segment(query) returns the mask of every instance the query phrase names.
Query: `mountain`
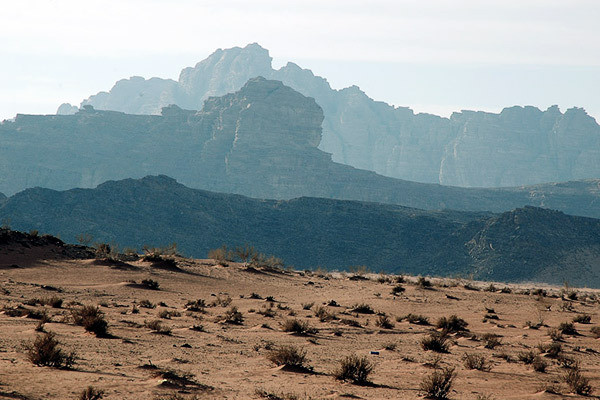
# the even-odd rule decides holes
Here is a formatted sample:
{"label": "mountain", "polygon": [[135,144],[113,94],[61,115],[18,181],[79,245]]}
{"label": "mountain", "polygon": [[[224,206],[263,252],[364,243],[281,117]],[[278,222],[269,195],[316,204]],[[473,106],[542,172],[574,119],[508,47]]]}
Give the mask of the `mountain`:
{"label": "mountain", "polygon": [[376,271],[400,272],[449,276],[471,276],[478,279],[509,281],[541,281],[561,284],[566,280],[573,284],[600,287],[600,220],[571,216],[555,211],[529,207],[498,214],[446,211],[426,211],[393,205],[306,197],[284,201],[253,199],[237,195],[215,193],[188,188],[165,176],[107,182],[94,189],[74,189],[60,192],[42,188],[28,189],[13,196],[0,206],[0,218],[10,217],[12,226],[16,229],[58,233],[65,241],[74,240],[78,234],[88,234],[101,241],[139,249],[143,244],[160,245],[176,242],[180,251],[189,256],[204,257],[210,249],[226,244],[230,246],[250,244],[266,254],[275,254],[297,268],[346,268],[353,265],[364,265]]}
{"label": "mountain", "polygon": [[[326,80],[291,62],[277,70],[273,69],[268,51],[257,44],[251,44],[243,48],[220,49],[193,67],[183,69],[178,80],[134,77],[118,81],[109,92],[101,92],[83,101],[81,105],[92,105],[96,109],[120,111],[135,114],[160,114],[162,107],[175,104],[184,109],[201,109],[206,98],[238,91],[249,79],[259,76],[280,81],[308,97],[313,97],[324,111],[323,136],[319,149],[332,154],[334,161],[399,179],[466,187],[502,187],[584,179],[600,177],[600,125],[581,108],[572,108],[563,113],[555,105],[544,112],[534,107],[509,107],[498,113],[463,111],[452,114],[450,119],[427,114],[416,114],[408,107],[395,107],[371,99],[356,86],[338,90],[332,89]],[[64,105],[59,112],[73,112]]]}
{"label": "mountain", "polygon": [[484,189],[462,188],[410,182],[381,176],[374,173],[333,162],[330,155],[318,149],[321,137],[322,110],[312,98],[306,97],[277,81],[253,78],[237,93],[207,99],[204,108],[199,112],[183,110],[176,106],[164,108],[161,115],[133,115],[110,111],[98,111],[89,106],[73,115],[32,116],[19,114],[14,121],[0,124],[0,170],[0,190],[9,194],[31,187],[39,186],[61,190],[77,187],[93,187],[105,181],[162,174],[171,176],[189,187],[244,195],[257,198],[288,199],[305,196],[380,202],[429,209],[445,209],[491,211],[500,212],[528,205],[541,206],[560,210],[570,214],[600,217],[599,181],[595,180],[505,189]]}

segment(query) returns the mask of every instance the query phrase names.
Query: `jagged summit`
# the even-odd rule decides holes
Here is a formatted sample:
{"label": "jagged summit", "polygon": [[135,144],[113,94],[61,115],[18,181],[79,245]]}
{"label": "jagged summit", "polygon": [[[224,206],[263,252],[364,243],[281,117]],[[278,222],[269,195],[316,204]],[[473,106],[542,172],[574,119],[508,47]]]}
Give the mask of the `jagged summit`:
{"label": "jagged summit", "polygon": [[[273,69],[269,52],[257,43],[245,46],[218,50],[194,66],[183,69],[178,81],[156,78],[146,80],[139,77],[121,80],[108,92],[101,92],[83,101],[82,105],[91,104],[97,109],[121,111],[134,114],[160,114],[163,107],[174,104],[184,109],[201,110],[206,99],[238,91],[250,79],[261,76],[267,79],[279,80],[305,96],[314,98],[323,110],[324,116],[320,149],[331,154],[334,161],[397,178],[414,181],[466,187],[504,187],[600,177],[600,125],[581,108],[571,108],[563,114],[556,106],[543,111],[535,107],[507,107],[499,114],[465,110],[452,114],[450,119],[428,114],[415,114],[409,107],[395,107],[374,100],[356,86],[334,91],[325,79],[291,62],[277,70]],[[72,107],[61,105],[61,113],[73,112]]]}

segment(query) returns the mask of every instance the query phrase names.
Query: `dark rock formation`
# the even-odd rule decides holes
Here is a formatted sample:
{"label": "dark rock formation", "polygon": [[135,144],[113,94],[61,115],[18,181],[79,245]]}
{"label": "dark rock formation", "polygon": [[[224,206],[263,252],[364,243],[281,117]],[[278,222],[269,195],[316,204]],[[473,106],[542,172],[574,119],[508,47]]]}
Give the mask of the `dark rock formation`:
{"label": "dark rock formation", "polygon": [[508,189],[468,189],[410,182],[384,177],[371,172],[332,162],[330,155],[318,149],[323,114],[316,102],[285,86],[280,82],[256,78],[249,81],[239,92],[207,100],[204,109],[198,112],[183,110],[176,106],[165,108],[162,115],[131,115],[110,111],[97,111],[87,104],[78,114],[67,116],[38,116],[18,115],[15,121],[0,124],[0,170],[0,191],[11,194],[28,187],[41,186],[59,190],[77,187],[93,187],[104,181],[161,174],[168,175],[191,187],[245,195],[258,198],[287,199],[304,196],[371,201],[431,209],[444,209],[504,211],[527,205],[536,205],[558,209],[576,215],[600,216],[600,203],[598,199],[598,181],[591,181]]}
{"label": "dark rock formation", "polygon": [[581,109],[570,109],[563,114],[554,106],[543,112],[533,107],[510,107],[498,114],[467,111],[456,113],[449,119],[426,114],[414,114],[411,109],[374,101],[356,86],[334,91],[326,80],[290,62],[278,70],[272,69],[269,52],[255,43],[244,47],[217,51],[194,67],[182,71],[178,82],[155,78],[148,80],[136,77],[117,82],[110,92],[102,92],[84,101],[98,109],[122,111],[137,114],[160,114],[162,107],[173,103],[188,109],[200,109],[205,99],[239,90],[248,79],[258,76],[279,80],[306,96],[313,97],[324,111],[323,137],[319,149],[332,154],[334,161],[388,176],[407,180],[470,187],[512,186],[600,177],[600,126]]}
{"label": "dark rock formation", "polygon": [[13,196],[0,207],[0,219],[10,216],[13,227],[24,230],[34,229],[58,233],[66,240],[74,240],[80,234],[86,234],[101,242],[116,243],[124,247],[140,248],[144,244],[159,246],[176,241],[179,251],[188,256],[205,257],[208,250],[226,244],[231,246],[251,244],[259,251],[276,255],[297,268],[346,268],[353,265],[365,265],[373,270],[451,276],[471,276],[475,278],[505,281],[539,281],[561,284],[566,280],[572,284],[600,287],[600,220],[569,216],[559,212],[529,207],[497,215],[449,211],[425,211],[393,205],[314,198],[300,198],[287,201],[257,200],[241,196],[215,193],[190,189],[165,176],[107,182],[94,189],[77,189],[61,192],[38,188],[27,190]]}

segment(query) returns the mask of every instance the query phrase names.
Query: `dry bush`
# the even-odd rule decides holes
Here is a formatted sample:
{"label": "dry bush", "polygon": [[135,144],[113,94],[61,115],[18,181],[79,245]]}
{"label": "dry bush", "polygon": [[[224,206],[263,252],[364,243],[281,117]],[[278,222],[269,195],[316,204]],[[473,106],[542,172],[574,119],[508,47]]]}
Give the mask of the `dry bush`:
{"label": "dry bush", "polygon": [[159,290],[160,286],[159,282],[151,279],[145,279],[143,280],[142,280],[141,284],[148,289],[153,290]]}
{"label": "dry bush", "polygon": [[357,327],[361,327],[360,322],[353,319],[343,318],[339,321],[343,324],[350,326]]}
{"label": "dry bush", "polygon": [[232,301],[231,297],[227,296],[221,297],[223,296],[218,295],[215,300],[212,301],[210,305],[212,307],[220,306],[222,307],[226,307],[230,305]]}
{"label": "dry bush", "polygon": [[317,306],[313,311],[315,316],[322,322],[325,322],[330,320],[337,319],[337,318],[334,312],[330,312],[326,307],[321,306]]}
{"label": "dry bush", "polygon": [[578,323],[587,324],[591,323],[591,315],[587,314],[580,314],[573,318],[573,322]]}
{"label": "dry bush", "polygon": [[476,354],[465,354],[463,357],[463,363],[467,369],[474,369],[487,372],[491,370],[491,363],[486,360],[484,356]]}
{"label": "dry bush", "polygon": [[317,333],[316,329],[311,327],[309,323],[305,321],[299,320],[295,318],[292,319],[288,319],[284,322],[283,327],[283,332],[290,332],[298,334],[310,334]]}
{"label": "dry bush", "polygon": [[81,393],[79,397],[79,400],[99,400],[103,398],[104,396],[104,392],[105,391],[96,389],[92,386],[88,386],[88,388],[84,389]]}
{"label": "dry bush", "polygon": [[386,314],[379,314],[375,322],[375,325],[383,329],[393,329],[395,325],[394,324]]}
{"label": "dry bush", "polygon": [[486,333],[481,336],[481,338],[485,343],[484,347],[489,349],[493,349],[497,347],[498,346],[502,345],[502,343],[499,335],[491,333]]}
{"label": "dry bush", "polygon": [[417,281],[417,286],[421,287],[422,288],[431,288],[432,286],[432,282],[427,279],[423,277],[419,277]]}
{"label": "dry bush", "polygon": [[579,362],[575,359],[571,357],[562,354],[557,357],[557,361],[560,367],[563,368],[568,369],[575,368],[579,368]]}
{"label": "dry bush", "polygon": [[235,306],[233,306],[228,310],[226,311],[225,316],[225,322],[229,324],[234,324],[239,325],[243,324],[244,319],[242,313],[237,310],[239,309]]}
{"label": "dry bush", "polygon": [[571,391],[577,394],[587,396],[591,394],[593,390],[589,382],[589,379],[582,374],[579,368],[571,368],[563,377],[564,382],[568,385]]}
{"label": "dry bush", "polygon": [[75,361],[76,357],[74,352],[67,354],[60,347],[60,343],[55,339],[56,334],[53,332],[48,332],[41,335],[38,335],[33,343],[26,344],[27,356],[32,363],[36,365],[53,367],[54,368],[71,368]]}
{"label": "dry bush", "polygon": [[558,329],[562,334],[571,335],[575,335],[577,334],[577,330],[575,328],[573,323],[571,322],[564,322],[559,324]]}
{"label": "dry bush", "polygon": [[268,353],[267,358],[278,366],[282,365],[286,365],[291,367],[303,369],[308,369],[307,363],[306,352],[304,349],[292,345],[286,346],[285,345],[272,350]]}
{"label": "dry bush", "polygon": [[420,342],[421,347],[425,350],[429,350],[440,353],[447,353],[449,348],[449,344],[447,336],[443,333],[434,332],[421,339]]}
{"label": "dry bush", "polygon": [[399,322],[404,319],[405,320],[412,324],[423,325],[430,325],[429,318],[422,315],[414,314],[410,313],[403,317],[404,318],[399,318],[398,321]]}
{"label": "dry bush", "polygon": [[535,359],[537,355],[534,351],[530,350],[528,351],[522,351],[517,354],[517,359],[522,362],[526,364],[532,364]]}
{"label": "dry bush", "polygon": [[454,368],[445,368],[441,369],[436,369],[432,374],[425,377],[421,383],[420,388],[425,394],[427,398],[441,400],[447,399],[452,387],[453,382],[456,376]]}
{"label": "dry bush", "polygon": [[350,381],[356,384],[364,384],[368,383],[368,376],[372,373],[374,366],[367,358],[366,356],[358,356],[354,354],[345,357],[340,362],[340,366],[333,374],[335,378],[339,380]]}
{"label": "dry bush", "polygon": [[405,288],[400,284],[398,284],[392,288],[392,293],[393,295],[397,295],[405,291]]}
{"label": "dry bush", "polygon": [[173,317],[180,317],[181,315],[182,314],[178,311],[174,310],[173,311],[169,310],[163,310],[159,312],[158,317],[164,319],[170,319]]}
{"label": "dry bush", "polygon": [[155,333],[166,335],[170,335],[171,333],[171,328],[164,326],[160,320],[153,320],[151,321],[145,321],[145,326],[150,329]]}
{"label": "dry bush", "polygon": [[145,308],[153,309],[157,306],[148,300],[144,299],[139,302],[139,306]]}
{"label": "dry bush", "polygon": [[40,304],[43,305],[49,305],[53,308],[61,308],[63,303],[63,299],[57,296],[50,296],[52,297],[43,298],[39,300]]}
{"label": "dry bush", "polygon": [[366,314],[374,314],[375,312],[371,306],[365,303],[360,303],[362,304],[357,304],[352,307],[351,310],[352,312]]}
{"label": "dry bush", "polygon": [[314,306],[314,302],[309,302],[311,303],[304,303],[302,304],[302,308],[305,310],[309,310]]}
{"label": "dry bush", "polygon": [[206,302],[202,299],[197,299],[199,300],[192,301],[188,301],[185,306],[185,307],[187,311],[198,312],[204,312],[206,307]]}
{"label": "dry bush", "polygon": [[562,348],[561,344],[557,342],[553,342],[548,344],[540,343],[537,346],[538,350],[542,353],[547,353],[547,356],[551,358],[557,358],[561,352]]}
{"label": "dry bush", "polygon": [[436,323],[436,328],[444,330],[448,332],[454,332],[467,331],[468,323],[464,319],[460,318],[455,315],[451,315],[451,316],[447,318],[442,316]]}
{"label": "dry bush", "polygon": [[549,328],[547,332],[549,337],[554,341],[557,342],[559,342],[563,340],[563,336],[562,332],[559,329],[555,328]]}
{"label": "dry bush", "polygon": [[85,330],[94,333],[98,337],[108,337],[108,324],[104,317],[104,313],[96,306],[88,305],[71,311],[72,317],[76,325],[83,326]]}
{"label": "dry bush", "polygon": [[545,373],[547,368],[549,365],[542,357],[538,356],[536,356],[531,364],[534,371],[542,373]]}

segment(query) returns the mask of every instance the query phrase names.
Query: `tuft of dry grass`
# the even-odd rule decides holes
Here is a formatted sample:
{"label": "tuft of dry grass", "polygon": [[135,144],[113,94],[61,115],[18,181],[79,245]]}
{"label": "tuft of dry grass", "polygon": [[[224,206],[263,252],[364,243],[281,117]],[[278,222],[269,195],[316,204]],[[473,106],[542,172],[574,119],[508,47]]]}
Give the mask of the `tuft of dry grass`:
{"label": "tuft of dry grass", "polygon": [[285,345],[272,350],[268,353],[267,358],[272,362],[279,366],[284,365],[300,369],[309,369],[307,364],[306,351],[302,348],[292,345]]}
{"label": "tuft of dry grass", "polygon": [[465,353],[463,357],[463,363],[467,369],[473,369],[481,371],[487,372],[491,370],[491,363],[486,360],[484,356],[477,354],[469,354]]}
{"label": "tuft of dry grass", "polygon": [[421,383],[420,388],[425,394],[427,398],[439,400],[444,400],[448,399],[454,380],[456,377],[455,369],[449,367],[447,368],[437,369],[431,374],[425,377]]}
{"label": "tuft of dry grass", "polygon": [[365,384],[369,382],[367,377],[374,371],[374,365],[368,360],[366,356],[358,356],[353,354],[343,358],[340,362],[340,366],[333,374],[335,378],[339,380],[350,381],[356,384]]}
{"label": "tuft of dry grass", "polygon": [[37,336],[34,342],[26,344],[27,356],[29,360],[35,365],[46,366],[56,368],[71,368],[75,362],[76,356],[74,352],[66,353],[62,350],[54,332],[48,332]]}

